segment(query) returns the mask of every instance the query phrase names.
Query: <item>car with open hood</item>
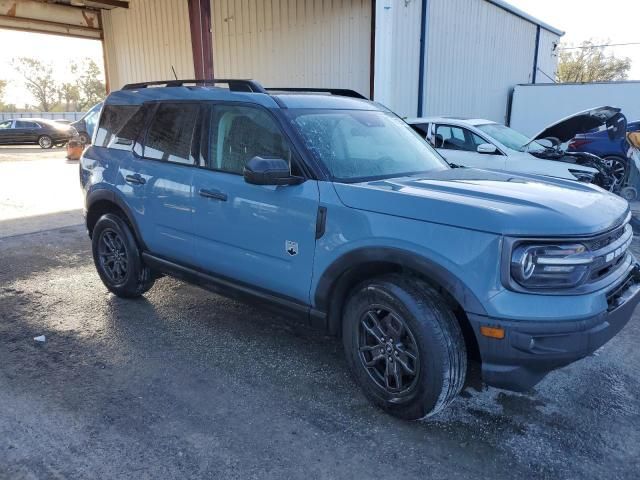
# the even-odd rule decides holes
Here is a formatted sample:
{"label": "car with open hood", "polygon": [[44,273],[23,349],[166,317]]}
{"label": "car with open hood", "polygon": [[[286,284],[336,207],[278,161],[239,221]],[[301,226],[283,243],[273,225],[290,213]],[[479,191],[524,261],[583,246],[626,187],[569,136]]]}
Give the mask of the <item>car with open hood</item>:
{"label": "car with open hood", "polygon": [[446,117],[417,118],[406,120],[419,134],[428,140],[449,163],[468,167],[485,168],[535,174],[593,183],[609,191],[616,191],[621,186],[622,178],[616,178],[611,166],[595,155],[583,152],[567,152],[563,146],[577,134],[602,126],[607,130],[612,137],[624,135],[626,120],[618,108],[600,107],[580,112],[557,122],[530,138],[502,124],[488,120]]}
{"label": "car with open hood", "polygon": [[80,165],[80,180],[85,199],[86,223],[97,273],[109,292],[128,299],[146,293],[160,275],[171,275],[224,295],[249,301],[341,337],[347,364],[369,400],[389,413],[408,420],[433,415],[450,403],[464,386],[469,361],[480,362],[483,381],[490,385],[518,391],[530,389],[550,371],[589,355],[625,327],[640,299],[639,268],[629,248],[632,237],[628,202],[593,185],[548,176],[452,167],[395,113],[351,91],[328,89],[266,89],[252,80],[175,80],[128,85],[106,97],[92,145],[85,150]]}

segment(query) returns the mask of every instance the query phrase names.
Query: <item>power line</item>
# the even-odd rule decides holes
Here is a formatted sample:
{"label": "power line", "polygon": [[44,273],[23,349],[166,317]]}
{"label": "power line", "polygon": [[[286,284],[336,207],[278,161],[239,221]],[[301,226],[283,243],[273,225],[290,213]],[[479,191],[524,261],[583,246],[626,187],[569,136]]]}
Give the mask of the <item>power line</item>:
{"label": "power line", "polygon": [[571,47],[566,47],[558,48],[558,50],[564,50],[581,49],[596,48],[600,48],[618,46],[629,46],[640,45],[640,42],[632,42],[628,43],[609,44],[597,45],[590,45]]}

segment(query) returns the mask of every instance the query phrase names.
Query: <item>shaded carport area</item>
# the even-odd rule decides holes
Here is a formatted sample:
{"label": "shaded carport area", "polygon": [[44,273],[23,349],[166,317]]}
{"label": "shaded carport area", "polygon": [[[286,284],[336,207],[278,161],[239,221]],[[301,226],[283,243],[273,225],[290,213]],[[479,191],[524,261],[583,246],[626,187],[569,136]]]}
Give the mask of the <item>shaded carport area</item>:
{"label": "shaded carport area", "polygon": [[[482,386],[473,371],[460,397],[444,413],[428,421],[409,423],[384,415],[367,401],[348,374],[339,340],[165,276],[140,300],[124,300],[107,293],[94,269],[89,239],[82,223],[77,164],[15,149],[0,151],[0,234],[0,478],[20,479],[43,478],[452,478],[636,478],[640,465],[640,381],[638,377],[640,324],[636,315],[624,331],[592,356],[552,374],[532,391],[521,395]],[[121,2],[39,2],[1,2],[18,4],[12,16],[2,13],[3,21],[19,22],[26,30],[63,29],[52,33],[104,35],[129,9]],[[199,19],[194,30],[178,27],[182,44],[167,46],[168,55],[136,67],[121,49],[105,49],[109,65],[115,65],[122,81],[140,81],[166,64],[199,71],[193,57],[193,37],[209,30]],[[127,50],[148,43],[142,38],[166,39],[165,23],[153,21],[139,27],[130,17],[117,28],[127,30]],[[176,19],[199,18],[195,2],[161,1],[165,6],[177,4]],[[42,12],[63,6],[66,17],[53,17]],[[103,21],[84,23],[74,9]],[[177,57],[187,49],[187,63]],[[208,76],[203,60],[201,75]],[[19,9],[27,3],[33,11]],[[33,341],[44,334],[45,342]]]}

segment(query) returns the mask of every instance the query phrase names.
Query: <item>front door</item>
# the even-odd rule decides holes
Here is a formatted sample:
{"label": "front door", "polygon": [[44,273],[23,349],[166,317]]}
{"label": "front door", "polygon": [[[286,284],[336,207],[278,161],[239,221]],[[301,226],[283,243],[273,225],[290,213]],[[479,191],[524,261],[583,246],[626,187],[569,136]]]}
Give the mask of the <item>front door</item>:
{"label": "front door", "polygon": [[295,186],[262,186],[245,183],[242,173],[245,163],[255,156],[282,158],[289,161],[295,174],[298,165],[294,151],[277,121],[268,110],[257,107],[217,104],[211,108],[208,136],[208,161],[205,169],[197,169],[194,173],[193,191],[194,199],[194,228],[199,264],[212,273],[260,288],[308,304],[315,245],[315,230],[319,199],[318,183],[312,179]]}
{"label": "front door", "polygon": [[14,133],[15,135],[15,130],[13,127],[13,120],[8,120],[0,122],[0,144],[9,144],[13,143]]}
{"label": "front door", "polygon": [[479,153],[476,148],[482,144],[488,143],[482,138],[465,128],[453,125],[441,124],[436,124],[434,130],[434,141],[437,150],[448,162],[462,166],[475,168],[498,169],[504,169],[506,157],[498,152],[491,154]]}

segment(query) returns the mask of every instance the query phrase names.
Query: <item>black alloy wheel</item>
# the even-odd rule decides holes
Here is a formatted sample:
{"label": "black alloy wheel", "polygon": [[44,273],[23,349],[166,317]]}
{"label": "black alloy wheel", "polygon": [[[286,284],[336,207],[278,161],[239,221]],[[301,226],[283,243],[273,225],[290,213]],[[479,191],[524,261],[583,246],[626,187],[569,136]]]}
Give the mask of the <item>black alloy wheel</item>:
{"label": "black alloy wheel", "polygon": [[390,394],[401,395],[411,390],[416,385],[419,373],[419,352],[416,341],[411,331],[399,314],[381,306],[376,306],[371,310],[366,312],[360,321],[358,344],[361,364],[375,383]]}
{"label": "black alloy wheel", "polygon": [[111,229],[105,229],[100,234],[99,243],[98,247],[100,264],[105,274],[114,285],[120,285],[126,282],[128,270],[128,257],[125,245],[122,239],[116,231]]}

